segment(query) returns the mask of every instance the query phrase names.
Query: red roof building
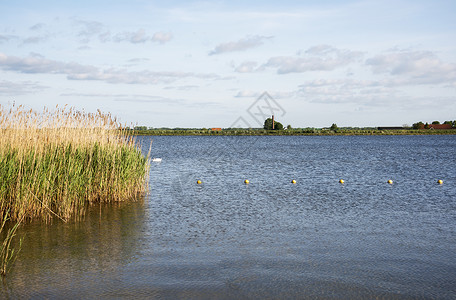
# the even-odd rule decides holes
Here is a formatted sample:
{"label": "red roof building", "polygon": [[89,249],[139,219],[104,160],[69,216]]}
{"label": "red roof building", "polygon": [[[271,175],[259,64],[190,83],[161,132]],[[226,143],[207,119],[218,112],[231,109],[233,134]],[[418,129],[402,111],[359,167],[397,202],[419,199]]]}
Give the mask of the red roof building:
{"label": "red roof building", "polygon": [[438,129],[443,130],[452,129],[452,125],[448,124],[429,124],[429,129]]}

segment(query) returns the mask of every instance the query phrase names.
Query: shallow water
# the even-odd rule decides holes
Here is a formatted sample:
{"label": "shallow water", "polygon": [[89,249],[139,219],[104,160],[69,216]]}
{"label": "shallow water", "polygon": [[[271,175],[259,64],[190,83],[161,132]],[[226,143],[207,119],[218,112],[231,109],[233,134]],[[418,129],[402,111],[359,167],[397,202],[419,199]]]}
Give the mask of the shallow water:
{"label": "shallow water", "polygon": [[[165,298],[169,299],[298,298],[344,299],[363,298],[413,298],[456,299],[456,155],[456,136],[258,137],[187,137],[153,137],[152,156],[162,158],[162,163],[151,163],[150,194],[138,202],[92,208],[83,221],[63,224],[57,221],[50,225],[32,224],[22,227],[19,236],[25,235],[23,248],[11,271],[3,281],[0,297],[23,298]],[[143,148],[148,149],[151,137],[141,137]],[[443,185],[436,184],[438,179],[445,180]],[[342,177],[346,181],[343,185],[338,182]],[[246,179],[250,180],[249,186],[242,183]],[[196,184],[197,179],[203,180],[201,185]],[[389,186],[387,179],[395,182]]]}

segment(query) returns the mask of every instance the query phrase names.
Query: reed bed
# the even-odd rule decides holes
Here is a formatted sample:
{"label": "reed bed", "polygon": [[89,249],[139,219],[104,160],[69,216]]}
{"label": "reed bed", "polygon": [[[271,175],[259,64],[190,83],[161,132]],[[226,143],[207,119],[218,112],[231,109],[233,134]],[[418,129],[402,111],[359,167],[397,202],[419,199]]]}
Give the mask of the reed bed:
{"label": "reed bed", "polygon": [[81,112],[65,107],[52,110],[45,109],[39,113],[25,109],[21,106],[5,110],[0,105],[0,223],[5,217],[5,213],[9,211],[9,218],[13,221],[38,218],[49,220],[53,217],[58,217],[63,220],[82,213],[87,203],[121,201],[128,199],[135,199],[146,191],[146,185],[149,167],[149,157],[143,155],[126,130],[109,114],[104,114],[99,111],[95,114]]}

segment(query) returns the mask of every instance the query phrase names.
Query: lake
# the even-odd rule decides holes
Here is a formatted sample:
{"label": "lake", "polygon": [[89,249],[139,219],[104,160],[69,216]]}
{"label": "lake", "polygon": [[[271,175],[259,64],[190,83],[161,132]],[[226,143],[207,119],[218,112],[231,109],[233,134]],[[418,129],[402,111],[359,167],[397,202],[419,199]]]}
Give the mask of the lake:
{"label": "lake", "polygon": [[151,157],[161,157],[163,162],[151,164],[150,193],[138,202],[93,206],[82,221],[62,224],[58,219],[50,224],[33,223],[21,227],[17,236],[24,236],[23,247],[11,271],[3,281],[0,298],[85,298],[242,299],[374,299],[456,299],[456,136],[246,136],[228,137],[166,136],[137,138],[146,153],[152,140]]}

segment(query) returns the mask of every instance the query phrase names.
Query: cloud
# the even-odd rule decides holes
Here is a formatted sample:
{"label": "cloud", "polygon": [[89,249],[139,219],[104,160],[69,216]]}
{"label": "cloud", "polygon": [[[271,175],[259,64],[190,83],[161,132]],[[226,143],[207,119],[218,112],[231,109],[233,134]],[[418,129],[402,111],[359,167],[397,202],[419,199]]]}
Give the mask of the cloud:
{"label": "cloud", "polygon": [[116,34],[112,39],[116,42],[120,42],[125,41],[133,43],[144,43],[150,39],[150,38],[146,36],[146,33],[144,29],[140,29],[135,32],[125,32]]}
{"label": "cloud", "polygon": [[[304,53],[312,55],[322,55],[320,56],[326,55],[332,53],[336,53],[341,51],[329,45],[323,44],[321,45],[314,46],[306,50]],[[303,52],[301,51],[297,52],[300,54]]]}
{"label": "cloud", "polygon": [[45,24],[43,23],[38,23],[34,25],[29,28],[29,29],[33,31],[43,29],[41,28],[45,27]]}
{"label": "cloud", "polygon": [[377,110],[400,111],[407,112],[411,110],[415,110],[419,107],[424,109],[428,109],[438,103],[442,107],[447,107],[451,108],[454,104],[454,97],[435,94],[431,97],[420,94],[413,93],[409,93],[409,89],[404,89],[403,86],[412,84],[407,79],[403,80],[384,78],[380,80],[367,80],[348,78],[340,78],[336,79],[322,79],[310,80],[299,86],[296,92],[297,97],[307,102],[326,104],[357,105],[358,109],[369,108]]}
{"label": "cloud", "polygon": [[196,85],[185,85],[183,86],[170,86],[164,87],[164,89],[169,90],[173,90],[186,91],[190,90],[197,89],[200,87]]}
{"label": "cloud", "polygon": [[48,35],[43,35],[45,36],[33,36],[26,38],[21,42],[24,44],[35,44],[47,41],[49,37]]}
{"label": "cloud", "polygon": [[4,42],[7,42],[14,39],[16,39],[19,37],[12,35],[1,35],[0,33],[0,44]]}
{"label": "cloud", "polygon": [[223,43],[216,46],[215,49],[210,52],[209,55],[213,55],[220,54],[228,52],[243,51],[263,45],[264,41],[265,40],[270,39],[273,37],[261,36],[255,35],[257,36],[252,36],[245,38],[239,40],[234,42]]}
{"label": "cloud", "polygon": [[394,52],[375,56],[366,60],[366,65],[370,66],[374,73],[388,73],[394,76],[400,76],[400,79],[395,79],[404,82],[404,84],[421,84],[456,83],[456,64],[442,62],[433,52],[427,51],[396,51]]}
{"label": "cloud", "polygon": [[232,79],[223,77],[213,73],[199,73],[189,72],[167,71],[152,71],[146,70],[133,72],[123,69],[110,68],[108,69],[101,69],[94,66],[84,65],[76,63],[68,63],[57,61],[47,59],[37,54],[32,54],[24,58],[10,56],[0,53],[0,69],[22,73],[62,74],[66,75],[68,80],[88,80],[103,81],[109,83],[144,84],[149,84],[168,83],[185,78],[191,78],[215,80],[221,80]]}
{"label": "cloud", "polygon": [[149,41],[156,42],[163,44],[170,41],[173,37],[172,33],[166,32],[157,32],[152,35],[154,36],[147,36],[145,29],[140,29],[133,32],[124,32],[114,35],[113,40],[116,42],[129,42],[135,44],[140,43],[144,43]]}
{"label": "cloud", "polygon": [[146,95],[142,94],[120,94],[98,93],[64,93],[59,95],[62,97],[73,97],[96,98],[109,98],[113,99],[118,102],[129,102],[150,103],[157,103],[178,104],[182,104],[184,100],[167,98],[159,96]]}
{"label": "cloud", "polygon": [[106,32],[103,32],[99,34],[98,33],[98,38],[100,42],[105,43],[110,41],[111,39],[111,33],[108,31],[104,31]]}
{"label": "cloud", "polygon": [[263,66],[257,67],[258,63],[253,61],[247,61],[240,64],[240,65],[235,68],[235,72],[242,73],[248,73],[259,72],[264,70],[264,68]]}
{"label": "cloud", "polygon": [[128,62],[131,63],[139,63],[151,61],[150,60],[149,58],[131,58],[133,59],[129,59]]}
{"label": "cloud", "polygon": [[73,19],[73,21],[76,26],[80,28],[78,33],[77,35],[82,38],[81,42],[85,43],[89,43],[93,37],[98,37],[102,42],[103,38],[106,38],[107,30],[106,30],[104,25],[102,23],[95,21],[86,21],[77,19]]}
{"label": "cloud", "polygon": [[349,78],[347,79],[321,79],[308,81],[304,84],[300,85],[297,92],[299,96],[310,102],[331,104],[344,103],[354,103],[365,106],[383,106],[387,104],[391,105],[395,105],[395,101],[402,95],[401,90],[396,89],[394,85],[387,85],[388,82],[383,80],[379,81],[375,80],[357,80]]}
{"label": "cloud", "polygon": [[[127,31],[112,33],[109,27],[98,21],[89,21],[76,18],[71,18],[72,25],[74,29],[74,33],[81,43],[88,44],[95,40],[97,40],[102,43],[115,42],[119,43],[122,42],[126,42],[134,44],[140,44],[148,42],[151,42],[163,44],[173,40],[173,34],[170,32],[158,31],[151,35],[143,28],[131,31]],[[53,35],[49,34],[43,35],[36,35],[22,40],[23,44],[39,43],[46,40],[50,37],[57,34],[55,32]],[[32,31],[38,32],[47,26],[43,23],[38,23],[28,28]],[[0,35],[0,43],[19,37],[9,35]]]}
{"label": "cloud", "polygon": [[23,58],[12,56],[8,56],[0,52],[0,68],[4,70],[17,72],[22,73],[36,73],[59,74],[67,74],[84,73],[95,72],[98,70],[94,67],[90,66],[86,66],[75,63],[66,63],[50,60],[36,54],[32,54],[27,57]]}
{"label": "cloud", "polygon": [[[262,95],[265,91],[258,92],[260,91],[242,90],[235,95],[236,98],[257,98]],[[267,93],[273,98],[276,99],[290,98],[295,96],[295,92],[294,91],[290,92],[271,91]]]}
{"label": "cloud", "polygon": [[241,90],[234,96],[237,98],[247,98],[245,97],[252,98],[256,98],[262,94],[259,92],[248,90]]}
{"label": "cloud", "polygon": [[162,44],[170,41],[173,37],[172,33],[168,32],[155,32],[151,39],[152,41],[157,42]]}
{"label": "cloud", "polygon": [[279,56],[270,58],[264,66],[267,67],[276,68],[278,74],[299,73],[313,71],[331,71],[340,67],[346,66],[360,59],[364,54],[358,51],[352,51],[343,49],[339,49],[326,45],[321,45],[312,47],[305,51],[299,53],[299,56]]}
{"label": "cloud", "polygon": [[146,58],[132,58],[127,61],[127,64],[123,65],[127,67],[128,67],[140,65],[144,63],[146,63],[150,61],[150,59]]}
{"label": "cloud", "polygon": [[201,74],[190,72],[166,72],[168,71],[155,72],[147,70],[132,72],[122,69],[113,69],[99,70],[95,72],[81,73],[68,74],[67,78],[71,80],[85,80],[104,81],[110,83],[142,84],[149,84],[170,83],[176,80],[184,78],[214,79],[221,79],[217,74]]}
{"label": "cloud", "polygon": [[11,96],[21,95],[26,94],[35,93],[47,88],[46,86],[41,85],[36,82],[29,81],[15,82],[14,82],[3,80],[4,81],[0,81],[0,95]]}

